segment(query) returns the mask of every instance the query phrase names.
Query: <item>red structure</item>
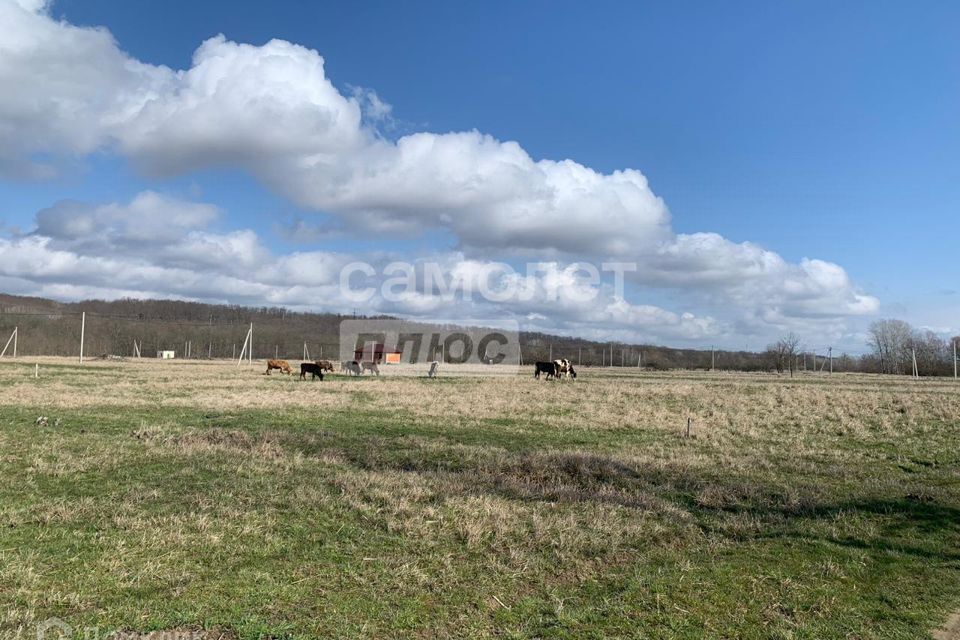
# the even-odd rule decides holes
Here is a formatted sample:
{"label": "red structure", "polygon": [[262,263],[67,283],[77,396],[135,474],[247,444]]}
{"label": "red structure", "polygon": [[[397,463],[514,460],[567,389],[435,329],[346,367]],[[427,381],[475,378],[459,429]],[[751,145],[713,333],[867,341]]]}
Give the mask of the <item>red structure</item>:
{"label": "red structure", "polygon": [[392,364],[399,364],[401,360],[402,352],[395,349],[387,349],[383,343],[370,343],[354,351],[354,359],[359,362],[368,362]]}

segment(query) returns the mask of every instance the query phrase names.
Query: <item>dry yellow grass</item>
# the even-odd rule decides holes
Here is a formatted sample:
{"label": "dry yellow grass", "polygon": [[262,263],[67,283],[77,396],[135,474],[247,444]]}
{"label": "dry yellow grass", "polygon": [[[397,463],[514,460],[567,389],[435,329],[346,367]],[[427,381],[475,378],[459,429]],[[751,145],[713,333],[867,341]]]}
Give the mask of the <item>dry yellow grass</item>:
{"label": "dry yellow grass", "polygon": [[[960,386],[951,381],[844,375],[787,377],[700,372],[648,373],[619,369],[582,369],[578,381],[534,381],[531,370],[445,367],[437,381],[412,367],[385,367],[381,378],[334,376],[313,383],[227,362],[143,361],[77,363],[61,359],[40,359],[40,378],[33,378],[34,360],[0,365],[0,469],[16,481],[0,492],[0,596],[0,628],[27,628],[53,611],[122,629],[225,627],[249,638],[266,629],[291,629],[294,636],[392,637],[435,630],[435,636],[541,635],[675,637],[829,637],[850,630],[860,637],[911,637],[910,630],[934,628],[960,597],[960,581],[950,549],[960,542],[957,455],[960,427]],[[211,570],[211,563],[234,567],[230,558],[243,558],[228,577]],[[254,622],[238,620],[237,607],[255,607]],[[121,595],[134,592],[152,593],[144,606]],[[51,417],[47,428],[31,425],[37,414]],[[682,437],[689,417],[695,438]]]}

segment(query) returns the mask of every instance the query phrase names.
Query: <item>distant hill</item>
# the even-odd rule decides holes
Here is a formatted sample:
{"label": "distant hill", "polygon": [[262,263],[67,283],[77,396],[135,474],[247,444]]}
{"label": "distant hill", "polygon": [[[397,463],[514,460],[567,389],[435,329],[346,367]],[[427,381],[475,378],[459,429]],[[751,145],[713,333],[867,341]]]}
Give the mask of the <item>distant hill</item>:
{"label": "distant hill", "polygon": [[[305,341],[312,357],[337,357],[340,321],[355,317],[338,314],[293,312],[279,307],[250,307],[169,300],[122,299],[113,301],[93,300],[65,303],[47,299],[0,294],[0,336],[8,336],[15,325],[19,327],[18,342],[19,354],[77,356],[80,331],[80,313],[86,311],[85,348],[90,357],[103,354],[132,356],[134,340],[140,342],[143,357],[154,357],[159,350],[174,350],[183,358],[189,348],[192,357],[235,357],[241,348],[249,322],[255,325],[255,358],[273,357],[275,353],[290,359],[302,358]],[[545,360],[551,357],[566,357],[586,365],[608,365],[612,364],[636,367],[641,361],[644,367],[661,369],[684,368],[710,369],[712,355],[710,351],[635,344],[607,343],[540,333],[523,332],[521,340],[524,361]],[[761,353],[718,351],[715,356],[718,369],[757,370],[768,368]]]}

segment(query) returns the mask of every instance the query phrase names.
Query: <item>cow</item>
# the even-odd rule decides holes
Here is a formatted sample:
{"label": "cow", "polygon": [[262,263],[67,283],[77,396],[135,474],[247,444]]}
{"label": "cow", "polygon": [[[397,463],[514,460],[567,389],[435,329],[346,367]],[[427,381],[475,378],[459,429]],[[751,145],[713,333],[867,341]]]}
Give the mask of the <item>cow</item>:
{"label": "cow", "polygon": [[321,381],[323,381],[324,376],[322,367],[315,363],[301,363],[300,370],[300,380],[304,380],[307,373],[313,374],[311,380],[315,380],[318,376]]}
{"label": "cow", "polygon": [[560,377],[556,362],[535,362],[535,379],[539,379],[541,374],[541,373],[546,374],[547,379]]}
{"label": "cow", "polygon": [[568,359],[559,359],[554,361],[557,367],[558,378],[561,374],[562,375],[576,379],[577,375],[571,363]]}
{"label": "cow", "polygon": [[334,366],[331,361],[325,360],[318,360],[314,362],[320,369],[321,371],[325,371],[334,372]]}
{"label": "cow", "polygon": [[431,378],[438,376],[439,362],[437,361],[433,361],[429,363],[430,367],[428,373],[428,377]]}
{"label": "cow", "polygon": [[341,371],[353,375],[359,376],[363,373],[360,364],[356,361],[344,361],[341,365]]}
{"label": "cow", "polygon": [[378,366],[376,362],[362,362],[362,371],[364,372],[369,371],[373,373],[378,376],[380,375],[380,371]]}
{"label": "cow", "polygon": [[267,367],[264,375],[269,375],[271,370],[276,369],[288,375],[292,375],[292,370],[289,364],[286,360],[267,360]]}

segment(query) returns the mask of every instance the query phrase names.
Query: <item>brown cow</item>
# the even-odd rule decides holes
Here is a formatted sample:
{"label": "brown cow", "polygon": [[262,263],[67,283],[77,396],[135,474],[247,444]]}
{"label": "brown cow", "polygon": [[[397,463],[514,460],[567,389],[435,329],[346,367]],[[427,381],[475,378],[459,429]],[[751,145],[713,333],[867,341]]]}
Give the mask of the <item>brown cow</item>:
{"label": "brown cow", "polygon": [[289,364],[286,360],[267,360],[267,368],[264,375],[269,375],[271,370],[276,369],[288,375],[292,375],[292,370]]}
{"label": "brown cow", "polygon": [[331,361],[325,360],[318,360],[314,362],[320,369],[321,371],[325,371],[334,372],[334,366]]}

